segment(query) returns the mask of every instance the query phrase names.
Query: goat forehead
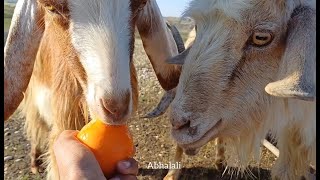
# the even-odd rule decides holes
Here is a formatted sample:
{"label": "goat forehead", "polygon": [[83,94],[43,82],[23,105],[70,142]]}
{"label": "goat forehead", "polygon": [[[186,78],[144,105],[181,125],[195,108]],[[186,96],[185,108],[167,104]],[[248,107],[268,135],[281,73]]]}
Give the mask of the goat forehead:
{"label": "goat forehead", "polygon": [[[279,16],[285,16],[283,20],[286,20],[291,13],[294,8],[299,5],[303,1],[295,0],[241,0],[237,1],[229,0],[194,0],[190,2],[189,8],[184,12],[184,16],[189,16],[193,18],[196,22],[201,21],[206,22],[216,18],[216,14],[224,15],[226,18],[234,20],[238,22],[242,22],[246,20],[246,14],[261,12],[254,16],[250,16],[250,19],[258,19],[262,20],[267,19],[271,17],[277,17],[279,20]],[[305,1],[306,3],[314,1],[312,0],[308,1]],[[286,12],[288,14],[282,14]],[[312,3],[310,3],[312,7]]]}
{"label": "goat forehead", "polygon": [[206,19],[212,17],[214,17],[216,12],[219,12],[225,15],[230,18],[237,20],[239,20],[241,11],[242,11],[251,7],[251,5],[250,0],[241,0],[237,1],[229,0],[195,0],[190,3],[190,4],[189,8],[184,12],[184,16],[189,16],[193,18],[197,21],[197,20]]}
{"label": "goat forehead", "polygon": [[71,11],[71,16],[73,16],[72,18],[76,19],[77,17],[81,17],[84,22],[88,21],[97,23],[102,22],[108,20],[113,20],[122,19],[129,16],[131,12],[126,10],[130,10],[129,5],[130,7],[130,0],[110,0],[106,1],[100,0],[93,0],[89,1],[85,0],[72,0],[70,1],[69,2],[69,7]]}
{"label": "goat forehead", "polygon": [[79,58],[88,76],[88,81],[91,83],[97,84],[102,87],[105,91],[111,91],[115,89],[126,89],[130,86],[129,77],[130,45],[132,42],[130,39],[132,30],[130,0],[77,0],[69,0],[70,18],[70,31],[72,43],[79,56]]}
{"label": "goat forehead", "polygon": [[[128,50],[130,33],[130,29],[132,29],[130,21],[131,14],[130,7],[130,0],[107,0],[109,1],[97,0],[90,1],[84,0],[71,0],[69,5],[70,9],[70,23],[71,27],[70,29],[72,37],[73,43],[77,50],[80,51],[88,52],[100,46],[102,48],[100,52],[113,50],[113,46],[124,50]],[[118,54],[115,52],[110,52],[110,54]],[[112,47],[108,48],[112,43]],[[118,47],[120,43],[121,47]],[[105,57],[106,60],[109,57]]]}

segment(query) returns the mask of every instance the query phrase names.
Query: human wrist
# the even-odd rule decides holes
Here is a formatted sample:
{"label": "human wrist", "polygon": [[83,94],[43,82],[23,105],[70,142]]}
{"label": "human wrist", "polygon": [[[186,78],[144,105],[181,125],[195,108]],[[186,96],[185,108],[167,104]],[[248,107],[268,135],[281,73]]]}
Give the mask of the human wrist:
{"label": "human wrist", "polygon": [[67,175],[63,178],[61,180],[94,180],[107,180],[103,174],[104,173],[94,170],[93,172],[90,168],[90,170],[77,169],[73,169],[75,170],[69,170]]}

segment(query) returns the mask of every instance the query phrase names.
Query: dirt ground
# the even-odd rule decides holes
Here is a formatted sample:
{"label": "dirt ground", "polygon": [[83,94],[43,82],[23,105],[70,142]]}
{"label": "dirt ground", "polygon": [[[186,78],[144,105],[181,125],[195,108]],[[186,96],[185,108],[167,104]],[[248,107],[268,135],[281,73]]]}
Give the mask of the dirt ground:
{"label": "dirt ground", "polygon": [[[175,150],[175,145],[173,141],[170,137],[170,125],[166,114],[158,118],[152,119],[144,119],[139,117],[144,115],[156,105],[163,92],[148,61],[142,46],[141,40],[137,40],[134,56],[134,60],[138,75],[140,89],[139,94],[139,106],[138,113],[131,120],[129,125],[134,137],[136,148],[136,153],[135,158],[139,163],[139,174],[138,179],[145,180],[162,179],[166,174],[168,170],[147,169],[149,162],[157,162],[168,163],[173,158]],[[274,157],[271,153],[264,149],[262,152],[262,159],[260,163],[260,168],[254,167],[257,165],[253,163],[253,169],[251,169],[255,177],[249,176],[242,177],[239,175],[237,176],[236,170],[227,170],[225,174],[221,177],[222,173],[217,171],[214,167],[215,149],[213,143],[210,143],[203,147],[199,153],[195,156],[190,157],[184,156],[182,162],[182,175],[181,179],[201,179],[205,180],[210,179],[260,179],[265,180],[270,179],[270,168],[274,161]],[[5,161],[4,176],[5,180],[14,179],[44,179],[45,173],[35,175],[31,174],[29,166],[30,159],[29,157],[30,143],[26,140],[23,129],[24,123],[23,117],[14,117],[5,123],[4,138],[5,149],[4,154]]]}

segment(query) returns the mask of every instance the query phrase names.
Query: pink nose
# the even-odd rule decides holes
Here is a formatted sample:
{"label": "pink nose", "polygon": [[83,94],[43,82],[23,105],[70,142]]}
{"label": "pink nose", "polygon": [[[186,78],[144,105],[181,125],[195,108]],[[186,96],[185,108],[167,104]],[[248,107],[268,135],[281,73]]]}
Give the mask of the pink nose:
{"label": "pink nose", "polygon": [[104,111],[107,117],[114,122],[123,120],[123,119],[129,112],[130,95],[129,94],[125,96],[117,99],[107,98],[101,99],[101,102],[103,106]]}

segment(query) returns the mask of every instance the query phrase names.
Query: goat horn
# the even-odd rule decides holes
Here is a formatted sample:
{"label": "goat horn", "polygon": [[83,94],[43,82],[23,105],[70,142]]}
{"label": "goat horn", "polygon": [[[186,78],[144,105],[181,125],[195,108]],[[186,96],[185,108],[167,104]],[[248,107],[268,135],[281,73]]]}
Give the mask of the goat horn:
{"label": "goat horn", "polygon": [[176,56],[170,58],[165,61],[169,64],[174,64],[183,65],[184,63],[184,61],[188,54],[190,49],[190,47],[186,49],[185,48],[184,43],[180,34],[178,30],[175,26],[171,26],[167,23],[168,28],[171,30],[172,34],[177,46],[179,54]]}
{"label": "goat horn", "polygon": [[145,118],[154,118],[159,116],[165,113],[165,112],[170,105],[174,98],[176,93],[176,88],[170,90],[165,92],[157,106],[150,112],[146,115],[142,117]]}
{"label": "goat horn", "polygon": [[191,46],[189,47],[184,51],[178,55],[170,58],[165,61],[169,64],[172,64],[183,65],[187,56],[189,53]]}
{"label": "goat horn", "polygon": [[166,22],[168,28],[170,29],[172,34],[177,46],[179,54],[180,52],[181,54],[184,50],[185,52],[185,48],[183,40],[177,28],[173,25],[169,25],[168,21],[167,24]]}
{"label": "goat horn", "polygon": [[[165,92],[157,106],[150,112],[146,115],[142,117],[144,118],[154,118],[159,116],[165,113],[165,112],[170,105],[174,98],[176,93],[176,88],[174,88],[170,90]],[[186,54],[181,52],[185,52],[185,48],[184,43],[180,34],[178,30],[175,26],[172,25],[171,27],[167,21],[167,27],[170,29],[177,46],[178,50],[179,53],[184,54]]]}

